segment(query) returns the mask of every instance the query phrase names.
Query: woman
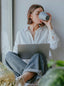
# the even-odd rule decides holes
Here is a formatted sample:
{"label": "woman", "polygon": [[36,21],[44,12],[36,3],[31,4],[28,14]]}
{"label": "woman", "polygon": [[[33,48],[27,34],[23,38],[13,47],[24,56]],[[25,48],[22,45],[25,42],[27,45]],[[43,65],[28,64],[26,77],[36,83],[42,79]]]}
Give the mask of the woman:
{"label": "woman", "polygon": [[16,79],[19,80],[21,82],[22,86],[25,86],[23,85],[27,82],[32,83],[36,82],[39,78],[41,78],[42,75],[46,73],[47,69],[47,64],[46,57],[43,55],[39,53],[35,53],[31,58],[32,59],[27,59],[29,60],[19,58],[18,53],[18,45],[21,44],[37,44],[44,43],[48,43],[50,44],[50,48],[54,49],[58,47],[58,44],[59,40],[54,31],[53,32],[53,28],[51,22],[51,14],[47,13],[50,17],[48,21],[44,21],[40,19],[39,18],[39,13],[45,10],[44,9],[41,5],[39,5],[35,4],[31,6],[28,11],[27,17],[29,26],[25,29],[17,33],[17,35],[14,48],[13,51],[14,52],[8,52],[6,56],[6,59],[5,59],[8,66],[13,70],[15,74],[18,78]]}

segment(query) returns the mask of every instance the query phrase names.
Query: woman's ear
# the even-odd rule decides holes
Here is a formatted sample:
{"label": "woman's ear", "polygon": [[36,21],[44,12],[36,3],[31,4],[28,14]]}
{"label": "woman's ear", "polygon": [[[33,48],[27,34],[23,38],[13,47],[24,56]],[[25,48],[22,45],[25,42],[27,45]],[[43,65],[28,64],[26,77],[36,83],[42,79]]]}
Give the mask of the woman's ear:
{"label": "woman's ear", "polygon": [[30,18],[32,19],[32,14],[30,14]]}

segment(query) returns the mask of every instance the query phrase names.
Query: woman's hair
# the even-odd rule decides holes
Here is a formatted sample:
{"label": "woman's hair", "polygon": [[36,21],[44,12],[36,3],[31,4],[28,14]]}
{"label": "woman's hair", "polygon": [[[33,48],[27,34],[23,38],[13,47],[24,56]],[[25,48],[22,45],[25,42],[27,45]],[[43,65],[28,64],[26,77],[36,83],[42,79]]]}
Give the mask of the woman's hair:
{"label": "woman's hair", "polygon": [[31,5],[28,11],[27,16],[27,20],[28,18],[27,24],[32,24],[33,22],[31,18],[30,17],[30,16],[36,9],[41,7],[43,10],[44,12],[44,10],[43,6],[36,4],[32,5]]}

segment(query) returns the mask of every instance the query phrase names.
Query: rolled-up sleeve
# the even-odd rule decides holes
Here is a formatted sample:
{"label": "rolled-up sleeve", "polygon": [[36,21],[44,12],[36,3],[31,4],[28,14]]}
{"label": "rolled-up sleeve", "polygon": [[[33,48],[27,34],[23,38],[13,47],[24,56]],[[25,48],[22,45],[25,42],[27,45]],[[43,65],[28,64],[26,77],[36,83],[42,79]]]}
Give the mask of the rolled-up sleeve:
{"label": "rolled-up sleeve", "polygon": [[58,37],[54,31],[55,30],[49,30],[48,41],[49,44],[50,42],[50,47],[51,49],[55,49],[60,46],[60,41]]}

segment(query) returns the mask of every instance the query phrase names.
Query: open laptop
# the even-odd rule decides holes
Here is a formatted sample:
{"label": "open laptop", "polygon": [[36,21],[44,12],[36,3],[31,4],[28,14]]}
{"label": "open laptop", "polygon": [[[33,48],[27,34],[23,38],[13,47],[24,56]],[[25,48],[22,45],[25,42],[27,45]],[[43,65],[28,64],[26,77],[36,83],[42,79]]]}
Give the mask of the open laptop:
{"label": "open laptop", "polygon": [[44,54],[48,59],[49,55],[49,51],[50,45],[48,44],[26,44],[22,45],[18,45],[18,53],[21,58],[26,59],[30,59],[32,55],[34,55],[36,53],[40,53]]}

